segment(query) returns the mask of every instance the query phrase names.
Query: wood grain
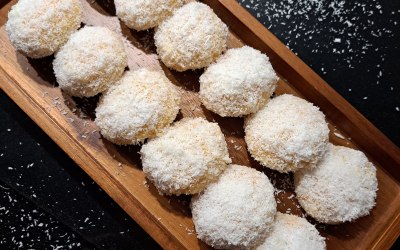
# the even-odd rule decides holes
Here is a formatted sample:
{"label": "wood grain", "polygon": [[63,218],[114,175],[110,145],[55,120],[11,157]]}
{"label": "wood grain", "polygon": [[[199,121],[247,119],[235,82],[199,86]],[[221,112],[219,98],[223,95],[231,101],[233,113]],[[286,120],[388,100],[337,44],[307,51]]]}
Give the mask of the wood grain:
{"label": "wood grain", "polygon": [[[207,249],[208,247],[196,239],[188,205],[190,200],[189,196],[173,197],[160,196],[154,186],[145,180],[138,153],[140,147],[120,147],[112,144],[102,138],[93,122],[93,111],[98,98],[83,99],[73,98],[64,94],[57,87],[51,65],[52,57],[38,60],[28,59],[16,52],[9,42],[3,26],[0,30],[0,87],[83,169],[141,226],[162,246],[167,249]],[[377,166],[379,186],[377,204],[370,215],[355,222],[337,226],[317,225],[318,229],[327,239],[328,249],[380,249],[390,247],[400,232],[400,220],[399,149],[385,137],[319,77],[260,24],[234,1],[228,0],[206,1],[227,24],[231,28],[230,47],[239,47],[246,43],[267,53],[282,79],[279,83],[277,94],[288,93],[299,95],[319,105],[326,114],[330,123],[331,133],[330,139],[335,144],[363,149]],[[293,195],[292,177],[262,168],[248,155],[243,137],[243,118],[223,118],[206,110],[201,104],[198,97],[198,78],[202,71],[179,73],[169,70],[162,65],[164,72],[181,90],[183,101],[179,118],[201,116],[219,123],[228,143],[229,151],[234,163],[253,167],[265,172],[274,183],[275,188],[281,191],[276,194],[279,210],[299,215],[304,214]],[[134,32],[122,25],[122,31],[134,47],[149,57],[148,61],[152,61],[155,50],[152,40],[152,32]],[[113,14],[112,6],[108,6],[108,2],[98,0],[91,5],[103,14]],[[6,19],[8,4],[0,10],[0,21]],[[148,62],[139,62],[139,66],[147,66]],[[351,139],[340,139],[335,133]]]}

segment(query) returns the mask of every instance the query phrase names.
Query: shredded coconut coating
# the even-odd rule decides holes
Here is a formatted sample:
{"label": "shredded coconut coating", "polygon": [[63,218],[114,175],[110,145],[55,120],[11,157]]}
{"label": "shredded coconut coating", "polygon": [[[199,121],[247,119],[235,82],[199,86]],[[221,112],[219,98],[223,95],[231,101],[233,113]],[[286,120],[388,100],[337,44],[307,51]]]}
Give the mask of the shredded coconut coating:
{"label": "shredded coconut coating", "polygon": [[155,137],[166,127],[173,122],[179,110],[180,96],[174,85],[162,74],[158,72],[145,69],[141,69],[134,72],[126,72],[120,81],[116,85],[111,87],[102,97],[96,110],[96,116],[95,123],[100,129],[102,135],[108,140],[116,144],[122,145],[137,144],[142,142],[146,139]]}
{"label": "shredded coconut coating", "polygon": [[295,184],[295,191],[300,204],[308,214],[320,222],[330,224],[337,224],[354,220],[361,217],[369,214],[371,209],[375,206],[375,202],[378,185],[376,174],[376,169],[374,166],[361,151],[354,150],[346,147],[330,145],[327,153],[323,159],[314,170],[303,170],[296,172],[294,176]]}
{"label": "shredded coconut coating", "polygon": [[201,193],[193,197],[191,205],[193,219],[198,238],[215,248],[220,249],[248,249],[260,244],[272,227],[276,211],[276,202],[274,196],[274,189],[267,176],[256,170],[248,167],[237,165],[230,165],[228,169],[223,173],[216,183],[211,184]]}
{"label": "shredded coconut coating", "polygon": [[293,215],[285,214],[278,212],[276,215],[272,230],[267,236],[265,240],[261,245],[256,248],[256,250],[322,250],[326,249],[326,245],[324,237],[321,236],[315,226],[309,223],[306,219]]}
{"label": "shredded coconut coating", "polygon": [[166,0],[162,1],[146,0],[114,0],[117,15],[129,28],[137,30],[145,30],[156,27],[163,21],[172,15],[174,11],[182,6],[185,2],[185,0]]}
{"label": "shredded coconut coating", "polygon": [[155,34],[155,43],[159,57],[164,64],[168,67],[178,71],[184,71],[192,69],[197,69],[206,67],[212,63],[225,51],[228,37],[228,28],[217,16],[210,7],[202,3],[195,2],[191,2],[176,10],[173,15],[162,23],[158,28]]}
{"label": "shredded coconut coating", "polygon": [[127,65],[127,55],[126,55],[123,42],[116,33],[104,27],[92,27],[86,26],[73,34],[65,45],[56,54],[53,62],[54,72],[60,87],[66,92],[72,96],[85,97],[93,96],[104,91],[112,84],[118,81],[121,77]]}
{"label": "shredded coconut coating", "polygon": [[282,172],[295,171],[302,168],[313,168],[322,157],[328,148],[329,136],[329,129],[323,113],[319,109],[311,103],[303,99],[287,94],[285,94],[274,98],[265,106],[255,114],[249,116],[245,122],[245,138],[249,151],[254,158],[264,166]]}
{"label": "shredded coconut coating", "polygon": [[278,78],[267,56],[259,51],[247,46],[240,48],[230,49],[213,64],[208,68],[200,78],[200,97],[202,102],[206,108],[224,117],[228,116],[233,117],[243,116],[255,112],[265,105],[276,88]]}
{"label": "shredded coconut coating", "polygon": [[82,7],[79,0],[19,0],[12,8],[8,15],[8,20],[6,24],[6,30],[10,40],[16,49],[25,55],[32,58],[40,58],[48,56],[58,51],[61,46],[66,43],[71,34],[79,28],[82,20]]}
{"label": "shredded coconut coating", "polygon": [[144,145],[140,151],[143,166],[143,170],[149,180],[153,182],[160,192],[168,195],[193,194],[200,192],[209,184],[215,181],[231,162],[229,156],[226,142],[224,137],[218,124],[209,122],[201,118],[185,118],[180,121],[167,128],[163,134],[156,138],[151,140]]}

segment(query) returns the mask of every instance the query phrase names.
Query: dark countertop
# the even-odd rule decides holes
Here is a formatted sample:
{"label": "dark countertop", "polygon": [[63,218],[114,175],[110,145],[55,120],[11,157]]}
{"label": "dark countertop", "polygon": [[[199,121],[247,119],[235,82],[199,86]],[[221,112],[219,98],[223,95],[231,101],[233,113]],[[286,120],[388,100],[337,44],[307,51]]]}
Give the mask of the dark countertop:
{"label": "dark countertop", "polygon": [[347,100],[395,143],[400,146],[400,2],[395,0],[372,0],[368,1],[352,0],[267,0],[238,0],[272,32]]}
{"label": "dark countertop", "polygon": [[[113,201],[34,123],[0,90],[0,249],[157,249],[157,244]],[[395,144],[400,145],[400,14],[400,1],[396,0],[349,1],[341,0],[324,1],[320,0],[239,0],[243,5],[319,74],[347,100],[389,137]]]}

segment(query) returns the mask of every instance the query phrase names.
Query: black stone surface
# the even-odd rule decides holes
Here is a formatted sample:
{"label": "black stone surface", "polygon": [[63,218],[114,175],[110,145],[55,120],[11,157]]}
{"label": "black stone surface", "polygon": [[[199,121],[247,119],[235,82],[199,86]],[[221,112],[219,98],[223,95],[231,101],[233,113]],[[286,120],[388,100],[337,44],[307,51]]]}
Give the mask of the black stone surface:
{"label": "black stone surface", "polygon": [[[0,249],[159,249],[158,245],[123,211],[44,133],[0,90]],[[400,29],[400,0],[370,0],[366,1],[334,0],[329,1],[315,0],[239,0],[239,2],[253,14],[341,94],[398,145],[400,144],[400,84]]]}

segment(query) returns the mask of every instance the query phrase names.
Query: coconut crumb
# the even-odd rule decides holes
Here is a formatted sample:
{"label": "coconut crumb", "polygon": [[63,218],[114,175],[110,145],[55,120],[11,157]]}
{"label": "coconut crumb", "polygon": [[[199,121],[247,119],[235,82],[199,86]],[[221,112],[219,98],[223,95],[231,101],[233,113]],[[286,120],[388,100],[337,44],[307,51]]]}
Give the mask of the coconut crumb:
{"label": "coconut crumb", "polygon": [[79,28],[82,21],[82,7],[79,0],[19,0],[11,9],[8,15],[8,20],[6,24],[6,30],[11,42],[14,46],[18,50],[29,57],[34,58],[40,58],[51,55],[60,49],[60,47],[66,43],[72,33],[73,33]]}
{"label": "coconut crumb", "polygon": [[163,22],[158,28],[154,36],[157,52],[162,62],[168,67],[180,71],[203,68],[211,64],[227,49],[228,28],[218,17],[209,6],[198,2],[191,2],[178,9],[171,17]]}
{"label": "coconut crumb", "polygon": [[183,5],[187,0],[166,0],[162,1],[146,0],[114,0],[117,15],[129,28],[137,30],[145,30],[156,27],[163,21],[173,14],[175,10]]}
{"label": "coconut crumb", "polygon": [[307,170],[301,170],[295,173],[295,191],[300,204],[308,214],[320,222],[330,224],[336,224],[354,220],[358,218],[369,214],[371,209],[375,206],[375,202],[378,186],[375,167],[362,152],[346,147],[330,145],[327,153],[315,169]]}
{"label": "coconut crumb", "polygon": [[293,215],[285,214],[278,212],[276,216],[272,231],[268,235],[262,244],[255,249],[258,250],[281,249],[295,249],[301,246],[301,248],[311,250],[322,250],[326,248],[325,238],[321,236],[315,226],[309,223],[306,219]]}
{"label": "coconut crumb", "polygon": [[342,135],[340,133],[334,132],[334,135],[339,138],[343,140],[347,139]]}
{"label": "coconut crumb", "polygon": [[329,136],[329,129],[324,115],[319,109],[311,103],[303,99],[287,94],[273,98],[273,99],[257,113],[246,118],[245,125],[245,139],[249,150],[252,156],[263,165],[281,172],[295,171],[301,168],[310,168],[315,167],[316,163],[322,158],[328,148]]}
{"label": "coconut crumb", "polygon": [[143,170],[148,179],[152,181],[161,193],[178,195],[183,194],[193,194],[201,191],[210,183],[216,180],[225,169],[231,161],[229,157],[227,146],[224,136],[218,124],[209,122],[202,118],[185,118],[166,129],[163,134],[156,138],[144,144],[140,152],[143,166]]}
{"label": "coconut crumb", "polygon": [[55,75],[61,89],[74,96],[83,97],[90,97],[106,90],[112,84],[119,80],[123,73],[127,64],[127,57],[123,43],[119,35],[104,27],[96,27],[86,26],[73,34],[68,41],[55,56],[53,64]]}
{"label": "coconut crumb", "polygon": [[250,249],[262,241],[272,226],[276,212],[276,204],[274,196],[274,189],[266,175],[254,169],[248,167],[236,165],[231,165],[221,176],[216,183],[210,185],[200,194],[193,197],[191,206],[193,218],[198,238],[210,245],[218,249]]}
{"label": "coconut crumb", "polygon": [[108,140],[114,143],[121,145],[137,144],[141,143],[148,138],[153,138],[159,134],[174,121],[179,111],[180,97],[174,85],[170,82],[166,76],[159,72],[145,69],[140,69],[134,72],[130,71],[125,73],[121,80],[102,97],[96,109],[96,116],[95,123],[100,129],[101,134]]}
{"label": "coconut crumb", "polygon": [[235,117],[247,115],[255,112],[265,105],[274,91],[277,85],[278,78],[267,56],[259,51],[247,46],[239,48],[230,49],[205,71],[200,78],[200,97],[202,102],[206,108],[224,117],[226,116]]}

